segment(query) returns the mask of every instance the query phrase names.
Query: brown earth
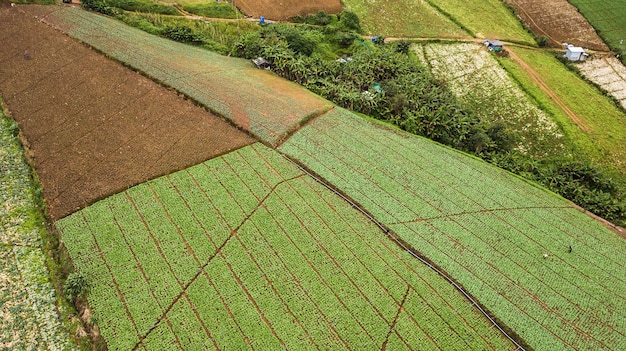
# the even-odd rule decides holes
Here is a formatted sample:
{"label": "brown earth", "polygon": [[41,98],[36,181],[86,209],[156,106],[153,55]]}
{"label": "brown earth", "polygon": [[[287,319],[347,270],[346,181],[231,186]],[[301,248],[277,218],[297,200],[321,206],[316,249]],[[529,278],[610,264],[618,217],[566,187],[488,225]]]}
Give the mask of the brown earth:
{"label": "brown earth", "polygon": [[[49,216],[55,221],[99,199],[145,181],[201,162],[253,142],[254,139],[236,129],[232,125],[139,74],[103,56],[18,9],[0,1],[0,92],[12,116],[18,123],[30,150],[31,157],[42,186]],[[27,49],[31,58],[25,60],[24,53]]]}
{"label": "brown earth", "polygon": [[550,45],[555,46],[560,46],[565,42],[590,49],[602,51],[608,51],[608,47],[598,35],[595,30],[575,7],[566,0],[506,0],[506,2],[514,8],[524,23],[538,36],[544,35],[549,38]]}
{"label": "brown earth", "polygon": [[258,18],[263,15],[266,19],[275,20],[284,20],[294,17],[298,15],[303,16],[310,14],[314,14],[321,11],[331,14],[341,13],[342,9],[340,0],[279,0],[275,1],[269,0],[234,0],[234,5],[247,15]]}

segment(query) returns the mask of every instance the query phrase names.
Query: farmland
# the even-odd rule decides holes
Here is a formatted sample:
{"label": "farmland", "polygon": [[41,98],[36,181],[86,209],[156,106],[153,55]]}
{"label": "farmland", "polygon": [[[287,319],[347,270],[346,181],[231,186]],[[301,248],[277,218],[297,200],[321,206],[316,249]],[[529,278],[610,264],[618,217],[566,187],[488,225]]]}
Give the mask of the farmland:
{"label": "farmland", "polygon": [[460,283],[502,322],[515,331],[533,349],[617,350],[626,348],[625,325],[626,298],[623,288],[626,278],[623,258],[626,242],[619,236],[558,197],[494,167],[423,139],[392,131],[356,117],[344,110],[336,109],[330,114],[316,120],[294,135],[281,149],[339,188],[421,253],[428,257]]}
{"label": "farmland", "polygon": [[291,0],[289,1],[283,0],[279,2],[267,0],[235,0],[236,6],[246,14],[258,18],[263,15],[266,19],[277,20],[283,20],[291,18],[298,15],[305,15],[315,13],[319,11],[324,11],[327,13],[340,13],[342,9],[340,0]]}
{"label": "farmland", "polygon": [[619,102],[624,109],[626,109],[626,67],[617,59],[613,57],[604,58],[585,61],[577,66],[585,77],[599,86],[606,91]]}
{"label": "farmland", "polygon": [[607,1],[597,0],[570,0],[570,3],[577,7],[580,12],[597,31],[600,36],[608,43],[611,48],[624,50],[626,43],[619,42],[626,39],[626,1],[622,0]]}
{"label": "farmland", "polygon": [[417,1],[401,0],[393,3],[379,0],[370,1],[358,0],[346,0],[342,2],[346,9],[357,14],[360,19],[362,27],[366,34],[399,37],[450,37],[454,38],[467,37],[469,34],[436,10],[426,2],[422,0]]}
{"label": "farmland", "polygon": [[535,158],[541,158],[549,154],[563,150],[562,137],[560,129],[520,88],[501,67],[497,59],[478,44],[468,43],[460,44],[431,44],[417,45],[413,47],[430,67],[431,71],[436,78],[443,80],[458,98],[467,106],[478,114],[481,119],[491,124],[500,123],[519,134],[519,141],[516,149]]}
{"label": "farmland", "polygon": [[[278,144],[303,122],[330,109],[330,103],[312,94],[296,84],[283,80],[268,72],[256,69],[251,62],[227,57],[198,48],[174,42],[148,34],[138,29],[122,26],[116,20],[77,9],[71,8],[61,8],[45,17],[45,21],[65,31],[71,36],[76,38],[164,84],[175,89],[208,108],[213,112],[230,120],[239,127],[248,131],[265,142],[274,145]],[[107,33],[106,37],[98,33]]]}
{"label": "farmland", "polygon": [[[514,47],[508,47],[540,75],[542,79],[581,120],[585,127],[586,132],[561,113],[553,114],[558,118],[562,118],[558,122],[562,127],[569,142],[576,146],[578,152],[588,153],[597,162],[612,168],[616,168],[624,174],[626,170],[626,150],[623,146],[626,139],[626,114],[596,88],[583,80],[575,73],[569,70],[550,53]],[[500,62],[524,85],[534,87],[537,83],[531,82],[525,71],[520,71],[512,60],[504,59]]]}
{"label": "farmland", "polygon": [[43,224],[44,218],[36,203],[37,194],[31,182],[31,171],[24,158],[20,142],[16,136],[17,127],[13,121],[3,115],[0,108],[0,349],[7,350],[47,349],[52,350],[71,350],[76,348],[71,342],[65,325],[60,320],[56,309],[57,297],[51,284],[41,239],[41,232],[45,230]]}
{"label": "farmland", "polygon": [[[29,143],[50,215],[53,219],[58,219],[103,197],[144,181],[200,162],[238,147],[251,143],[253,139],[221,119],[146,78],[110,60],[15,8],[2,8],[0,14],[1,21],[0,38],[5,49],[0,52],[0,91]],[[21,56],[27,48],[31,58],[27,61]]]}
{"label": "farmland", "polygon": [[607,46],[597,34],[595,30],[577,9],[567,0],[506,0],[507,3],[514,7],[520,17],[529,28],[538,36],[546,36],[549,40],[550,45],[560,47],[565,42],[590,49],[599,50],[608,50]]}
{"label": "farmland", "polygon": [[522,42],[530,44],[534,44],[534,40],[530,34],[526,32],[516,17],[504,5],[500,0],[428,0],[429,3],[437,7],[441,11],[445,13],[470,31],[473,36],[480,38],[487,38]]}
{"label": "farmland", "polygon": [[259,144],[254,144],[196,166],[137,186],[98,202],[59,221],[56,225],[78,271],[85,275],[90,283],[89,301],[110,350],[151,349],[166,347],[185,349],[377,349],[425,349],[511,350],[515,348],[453,286],[392,242],[382,231],[348,203],[308,176],[278,153]]}

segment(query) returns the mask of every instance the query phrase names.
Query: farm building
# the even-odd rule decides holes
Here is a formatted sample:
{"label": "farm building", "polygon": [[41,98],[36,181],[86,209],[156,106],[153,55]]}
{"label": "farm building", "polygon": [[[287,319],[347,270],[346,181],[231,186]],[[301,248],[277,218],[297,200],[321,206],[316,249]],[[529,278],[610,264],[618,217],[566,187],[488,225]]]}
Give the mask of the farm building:
{"label": "farm building", "polygon": [[501,41],[497,40],[485,40],[484,43],[485,46],[487,46],[489,51],[500,52],[503,50],[503,44]]}
{"label": "farm building", "polygon": [[585,51],[583,48],[574,46],[572,45],[568,45],[565,53],[565,57],[569,59],[571,61],[583,61],[589,56]]}

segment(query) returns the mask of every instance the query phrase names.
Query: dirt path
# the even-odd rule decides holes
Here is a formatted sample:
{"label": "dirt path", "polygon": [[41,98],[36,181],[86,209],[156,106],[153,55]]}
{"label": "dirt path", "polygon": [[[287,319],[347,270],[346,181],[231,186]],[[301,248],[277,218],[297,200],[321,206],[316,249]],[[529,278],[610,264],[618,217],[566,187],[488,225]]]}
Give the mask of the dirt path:
{"label": "dirt path", "polygon": [[557,93],[556,93],[546,84],[538,73],[524,61],[512,51],[508,50],[510,58],[517,62],[539,87],[560,107],[567,116],[571,118],[574,123],[584,132],[591,132],[590,128],[585,124],[583,120],[574,113],[560,97]]}

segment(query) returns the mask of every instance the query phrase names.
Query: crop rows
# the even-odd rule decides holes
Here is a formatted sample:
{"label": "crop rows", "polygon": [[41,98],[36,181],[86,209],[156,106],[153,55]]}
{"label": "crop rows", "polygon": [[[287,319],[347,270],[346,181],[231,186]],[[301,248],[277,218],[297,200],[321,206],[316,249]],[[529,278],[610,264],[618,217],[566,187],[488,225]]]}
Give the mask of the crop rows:
{"label": "crop rows", "polygon": [[593,60],[588,60],[578,66],[581,72],[586,78],[599,85],[604,90],[608,92],[612,96],[619,101],[622,106],[626,109],[626,67],[617,59],[613,57]]}
{"label": "crop rows", "polygon": [[156,80],[179,91],[250,132],[268,143],[277,144],[305,120],[330,108],[329,103],[295,84],[281,79],[266,72],[254,69],[252,63],[239,59],[230,58],[199,48],[174,42],[148,34],[138,29],[128,27],[112,19],[92,13],[72,8],[64,8],[51,13],[45,20],[76,38]]}
{"label": "crop rows", "polygon": [[578,9],[598,32],[601,37],[613,47],[617,47],[623,49],[626,47],[624,43],[619,42],[626,39],[626,2],[623,0],[610,1],[594,0],[570,0],[571,3],[578,8]]}
{"label": "crop rows", "polygon": [[421,253],[438,265],[534,349],[616,350],[626,348],[626,293],[623,288],[626,281],[626,271],[623,256],[626,245],[623,239],[556,196],[483,162],[419,138],[393,132],[360,119],[342,109],[317,120],[293,136],[281,149],[339,188]]}
{"label": "crop rows", "polygon": [[0,349],[33,349],[70,350],[75,348],[69,341],[69,336],[59,320],[56,308],[57,299],[53,288],[50,283],[49,276],[41,246],[40,232],[42,228],[42,220],[34,201],[35,194],[30,183],[31,175],[18,139],[14,135],[17,126],[0,112],[0,302]]}
{"label": "crop rows", "polygon": [[517,146],[519,150],[537,157],[544,157],[547,152],[552,153],[563,148],[560,131],[558,127],[544,112],[539,109],[501,67],[495,58],[477,44],[464,43],[462,44],[431,44],[413,47],[418,51],[423,51],[422,55],[436,77],[446,82],[453,92],[463,103],[471,106],[473,110],[477,112],[480,118],[490,123],[502,123],[507,127],[519,133],[520,139]]}
{"label": "crop rows", "polygon": [[434,349],[505,350],[514,348],[454,287],[393,243],[381,230],[348,204],[273,151],[257,143],[191,168],[146,183],[101,201],[55,223],[75,265],[90,281],[89,302],[110,349],[155,349],[165,347],[188,349],[380,349],[383,344],[392,349]]}

